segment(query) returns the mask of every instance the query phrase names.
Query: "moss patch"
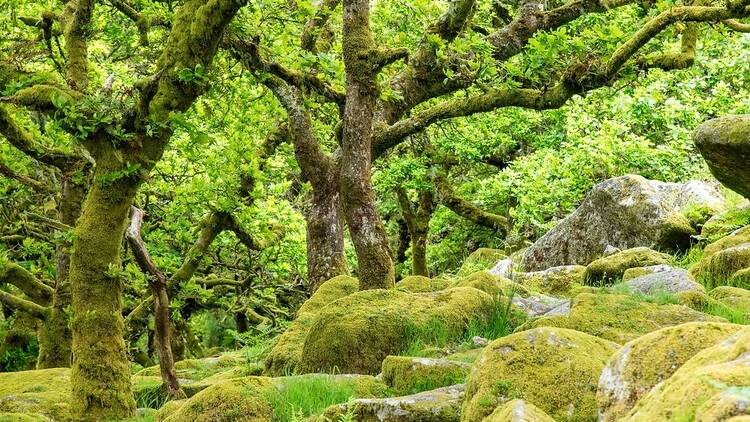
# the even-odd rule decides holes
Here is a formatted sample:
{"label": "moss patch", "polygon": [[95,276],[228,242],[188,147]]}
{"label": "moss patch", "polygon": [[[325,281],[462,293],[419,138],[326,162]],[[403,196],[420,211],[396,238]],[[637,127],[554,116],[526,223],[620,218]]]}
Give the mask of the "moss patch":
{"label": "moss patch", "polygon": [[696,322],[666,328],[650,333],[628,343],[612,356],[604,369],[600,378],[597,399],[599,403],[600,421],[613,422],[628,414],[637,400],[646,395],[654,386],[670,377],[674,372],[697,353],[736,333],[744,327],[734,324],[707,322]]}
{"label": "moss patch", "polygon": [[434,359],[414,357],[389,356],[382,362],[382,380],[399,395],[412,394],[447,386],[463,383],[469,372],[470,365],[460,362],[441,359]]}
{"label": "moss patch", "polygon": [[645,247],[638,247],[625,250],[606,257],[600,258],[590,263],[586,268],[586,279],[588,284],[593,285],[610,284],[614,281],[622,278],[625,271],[630,268],[642,267],[663,264],[670,264],[671,256],[666,254],[660,253]]}
{"label": "moss patch", "polygon": [[570,296],[573,288],[584,284],[586,272],[586,267],[578,265],[572,265],[568,266],[554,267],[543,271],[523,273],[519,274],[517,280],[522,285],[533,291],[559,296]]}
{"label": "moss patch", "polygon": [[750,225],[716,241],[705,247],[704,252],[700,260],[690,268],[690,272],[697,280],[701,282],[709,288],[729,284],[731,278],[739,271],[749,266],[750,254]]}
{"label": "moss patch", "polygon": [[333,278],[321,284],[314,294],[300,308],[297,313],[297,317],[283,334],[278,337],[276,342],[264,361],[265,368],[264,374],[276,376],[287,375],[293,373],[300,359],[305,339],[319,311],[330,303],[358,291],[359,285],[358,280],[348,276],[341,275]]}
{"label": "moss patch", "polygon": [[70,370],[65,368],[50,369],[4,373],[0,373],[0,412],[28,414],[36,414],[59,421],[72,420],[69,410],[70,396]]}
{"label": "moss patch", "polygon": [[459,276],[465,276],[476,272],[490,269],[495,265],[497,261],[504,259],[507,257],[504,251],[496,249],[486,248],[479,248],[470,254],[463,263],[458,273]]}
{"label": "moss patch", "polygon": [[523,400],[515,399],[503,405],[496,408],[492,414],[483,420],[483,422],[556,422],[552,418],[543,411],[534,405]]}
{"label": "moss patch", "polygon": [[597,418],[596,387],[599,375],[607,360],[617,347],[614,343],[573,330],[543,327],[517,333],[494,341],[485,348],[480,358],[475,364],[467,380],[465,400],[462,409],[462,421],[480,421],[493,412],[495,408],[513,399],[523,399],[534,404],[558,421],[591,421]]}
{"label": "moss patch", "polygon": [[521,326],[518,330],[544,326],[570,328],[622,344],[627,342],[647,333],[666,327],[696,321],[706,321],[725,322],[722,318],[710,316],[681,305],[661,304],[644,302],[633,296],[616,294],[597,294],[583,293],[573,297],[570,314],[566,316],[543,317],[529,322]]}
{"label": "moss patch", "polygon": [[729,338],[720,341],[713,346],[705,349],[695,355],[684,364],[667,380],[653,388],[648,394],[638,401],[627,417],[619,420],[623,422],[674,420],[693,420],[710,421],[725,420],[732,416],[745,415],[748,392],[750,394],[750,328],[745,328]]}
{"label": "moss patch", "polygon": [[520,295],[525,297],[530,294],[529,290],[525,287],[506,278],[493,275],[488,271],[479,271],[461,279],[453,285],[456,287],[472,287],[482,291],[493,297],[505,296],[508,297],[511,293]]}
{"label": "moss patch", "polygon": [[416,276],[412,275],[405,278],[396,283],[396,289],[399,290],[412,293],[416,293],[431,292],[445,289],[450,286],[451,282],[447,279],[439,278],[432,279],[422,276]]}
{"label": "moss patch", "polygon": [[742,227],[750,225],[750,206],[743,206],[743,207],[732,209],[717,215],[709,219],[703,226],[701,232],[701,237],[708,239],[712,241],[728,235]]}
{"label": "moss patch", "polygon": [[493,300],[488,294],[471,287],[457,287],[442,291],[431,293],[410,294],[393,290],[374,290],[362,291],[341,299],[322,309],[315,319],[305,340],[301,359],[297,367],[300,373],[321,372],[332,372],[375,374],[380,370],[381,362],[386,356],[398,354],[413,340],[409,335],[421,332],[429,325],[439,321],[446,332],[453,337],[460,337],[467,329],[472,320],[490,316]]}

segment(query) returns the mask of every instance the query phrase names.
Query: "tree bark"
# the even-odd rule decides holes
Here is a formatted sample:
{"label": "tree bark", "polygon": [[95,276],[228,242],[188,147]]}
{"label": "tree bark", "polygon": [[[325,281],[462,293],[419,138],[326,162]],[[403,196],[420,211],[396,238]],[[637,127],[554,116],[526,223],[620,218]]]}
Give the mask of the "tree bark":
{"label": "tree bark", "polygon": [[376,75],[385,63],[385,57],[375,48],[369,23],[369,0],[345,0],[342,43],[347,85],[346,98],[343,119],[341,190],[342,200],[346,219],[358,258],[358,275],[361,290],[394,287],[394,267],[385,230],[378,214],[371,185],[371,149],[373,130],[374,109],[378,94]]}
{"label": "tree bark", "polygon": [[[42,326],[38,334],[39,352],[37,363],[37,369],[61,367],[70,367],[72,354],[72,335],[69,324],[69,317],[66,309],[71,305],[71,294],[68,276],[70,267],[70,253],[67,245],[57,245],[56,250],[56,272],[55,289],[49,317]],[[69,226],[74,226],[81,212],[81,207],[85,197],[87,188],[86,184],[74,181],[72,172],[81,169],[77,165],[74,169],[64,169],[58,216],[59,221]]]}
{"label": "tree bark", "polygon": [[324,186],[313,187],[312,203],[309,211],[306,216],[307,256],[307,272],[311,292],[315,292],[322,283],[336,276],[349,273],[348,267],[344,250],[344,223],[342,215],[340,196],[338,190],[338,177],[331,176],[331,180]]}
{"label": "tree bark", "polygon": [[398,188],[397,193],[399,205],[411,239],[412,253],[412,275],[419,275],[429,277],[429,271],[426,258],[427,240],[429,229],[429,224],[434,208],[434,197],[431,191],[423,191],[419,193],[419,202],[416,210],[409,199],[406,191],[402,188]]}
{"label": "tree bark", "polygon": [[108,154],[97,156],[97,166],[94,173],[94,181],[83,204],[81,216],[78,221],[71,259],[69,277],[72,294],[72,304],[73,362],[71,374],[71,409],[74,417],[90,420],[98,420],[130,417],[134,413],[135,405],[131,389],[130,372],[123,335],[124,330],[121,309],[122,281],[119,276],[121,247],[129,210],[137,190],[138,180],[131,177],[122,177],[111,182],[109,175],[120,170],[121,166],[114,152],[110,150]]}
{"label": "tree bark", "polygon": [[169,298],[167,292],[167,279],[152,260],[141,235],[141,231],[143,216],[143,211],[135,207],[131,207],[131,223],[127,231],[127,237],[135,259],[142,271],[151,275],[149,279],[149,286],[154,297],[155,328],[154,332],[159,360],[160,372],[164,388],[169,396],[175,399],[179,399],[185,397],[180,387],[175,368],[170,338],[170,321]]}

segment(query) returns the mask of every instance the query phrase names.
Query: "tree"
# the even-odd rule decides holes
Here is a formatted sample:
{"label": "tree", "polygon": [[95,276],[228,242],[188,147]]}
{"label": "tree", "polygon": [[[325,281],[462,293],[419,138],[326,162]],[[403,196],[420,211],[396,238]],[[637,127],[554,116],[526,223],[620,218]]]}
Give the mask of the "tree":
{"label": "tree", "polygon": [[[172,22],[164,22],[139,13],[133,6],[125,2],[114,2],[115,7],[139,24],[142,44],[147,44],[149,28],[158,23],[171,28],[151,74],[133,83],[117,104],[107,101],[115,76],[107,80],[100,91],[93,87],[89,48],[89,41],[97,35],[94,30],[95,2],[91,0],[71,0],[62,9],[45,13],[40,20],[48,33],[61,33],[64,82],[37,72],[34,83],[3,98],[4,103],[47,114],[81,142],[95,162],[92,183],[83,203],[80,217],[76,222],[69,276],[72,298],[72,410],[77,417],[95,420],[130,416],[134,410],[123,332],[121,309],[122,280],[118,273],[122,241],[131,207],[138,188],[161,157],[171,136],[170,118],[173,114],[185,111],[206,88],[206,73],[216,52],[224,29],[245,2],[238,0],[191,0],[181,4]],[[22,83],[19,72],[13,79]]]}
{"label": "tree", "polygon": [[[558,48],[539,48],[536,37],[565,27],[594,14],[628,13],[637,16],[639,6],[627,0],[612,2],[573,1],[548,7],[544,2],[528,1],[513,5],[494,4],[491,29],[474,18],[478,9],[487,17],[488,5],[471,0],[452,1],[440,16],[424,30],[421,40],[412,48],[382,48],[384,37],[375,44],[370,26],[370,4],[353,0],[343,2],[341,51],[327,52],[327,61],[333,55],[344,63],[344,74],[321,71],[314,60],[292,56],[294,68],[262,53],[264,42],[274,43],[273,37],[255,33],[239,35],[227,44],[233,53],[261,82],[272,90],[286,110],[293,143],[313,153],[296,154],[301,167],[320,169],[339,177],[310,179],[314,190],[333,192],[338,179],[338,194],[316,195],[314,207],[329,210],[330,221],[341,221],[332,214],[341,208],[333,202],[339,201],[357,253],[359,275],[362,288],[385,288],[393,284],[393,265],[382,223],[376,211],[370,178],[372,163],[408,138],[441,121],[512,107],[539,110],[560,109],[571,97],[637,77],[647,69],[683,69],[695,61],[695,48],[700,22],[723,22],[735,31],[743,26],[733,19],[747,16],[745,4],[675,6],[662,11],[644,3],[646,17],[629,26],[630,36],[619,27],[611,36],[561,33]],[[508,230],[506,218],[485,212],[453,194],[443,175],[434,179],[443,202],[462,215],[497,229]],[[333,104],[338,111],[338,123],[333,129],[339,145],[331,156],[321,153],[311,118],[315,110]],[[330,23],[337,0],[324,2],[299,32],[307,47],[316,45],[315,34],[333,34]],[[680,51],[669,52],[667,30],[674,24],[682,25]],[[342,244],[344,235],[336,224],[336,229],[325,233],[327,241]],[[308,245],[321,243],[317,231],[308,232]],[[336,265],[328,264],[329,271],[317,272],[329,275],[340,271]]]}

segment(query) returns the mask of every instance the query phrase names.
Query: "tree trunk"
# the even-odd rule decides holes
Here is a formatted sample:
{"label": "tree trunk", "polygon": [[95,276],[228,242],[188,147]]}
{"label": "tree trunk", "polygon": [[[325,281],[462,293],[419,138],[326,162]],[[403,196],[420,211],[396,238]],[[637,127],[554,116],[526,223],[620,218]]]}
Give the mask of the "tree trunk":
{"label": "tree trunk", "polygon": [[416,212],[406,192],[403,188],[396,188],[399,206],[404,220],[408,229],[412,247],[412,275],[419,275],[429,277],[429,272],[426,257],[426,250],[429,225],[434,208],[434,197],[431,191],[423,191],[419,193],[419,201]]}
{"label": "tree trunk", "polygon": [[[72,335],[69,325],[69,318],[65,310],[71,303],[71,294],[68,276],[70,267],[70,255],[67,245],[58,245],[56,249],[56,279],[51,310],[48,318],[42,325],[38,333],[39,351],[37,365],[38,369],[61,367],[69,367],[71,363],[72,349]],[[72,171],[68,171],[63,177],[58,218],[64,224],[74,227],[81,212],[81,207],[86,194],[87,185],[77,183],[72,180]],[[74,170],[79,170],[77,166]]]}
{"label": "tree trunk", "polygon": [[306,234],[307,238],[307,270],[311,293],[315,292],[322,283],[338,275],[348,274],[348,268],[344,248],[344,224],[341,212],[340,196],[338,190],[338,180],[333,179],[328,186],[313,186],[312,205],[306,218],[307,228]]}
{"label": "tree trunk", "polygon": [[374,107],[378,94],[376,76],[382,66],[380,52],[375,49],[369,22],[369,0],[345,0],[344,5],[344,17],[342,41],[347,87],[343,120],[341,188],[342,201],[346,219],[358,258],[358,275],[361,289],[391,288],[394,284],[394,269],[386,233],[377,211],[371,184],[371,149],[373,130]]}
{"label": "tree trunk", "polygon": [[119,419],[132,416],[135,406],[131,388],[130,372],[123,335],[124,331],[121,309],[122,281],[119,276],[121,247],[129,210],[137,190],[138,181],[131,177],[121,177],[111,182],[111,175],[119,171],[121,166],[113,152],[104,157],[97,157],[97,164],[91,188],[84,202],[82,212],[77,224],[69,274],[72,297],[73,362],[71,376],[71,408],[74,418],[85,420]]}

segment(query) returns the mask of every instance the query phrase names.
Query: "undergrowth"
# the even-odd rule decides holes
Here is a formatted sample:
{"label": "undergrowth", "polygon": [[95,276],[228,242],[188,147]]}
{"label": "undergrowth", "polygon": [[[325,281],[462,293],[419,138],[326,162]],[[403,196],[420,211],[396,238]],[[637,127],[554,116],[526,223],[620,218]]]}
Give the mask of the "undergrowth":
{"label": "undergrowth", "polygon": [[264,398],[273,406],[273,422],[295,422],[302,421],[309,417],[320,413],[330,406],[336,404],[346,403],[356,396],[356,381],[338,378],[331,376],[300,376],[292,382],[287,383],[281,388],[271,390]]}

